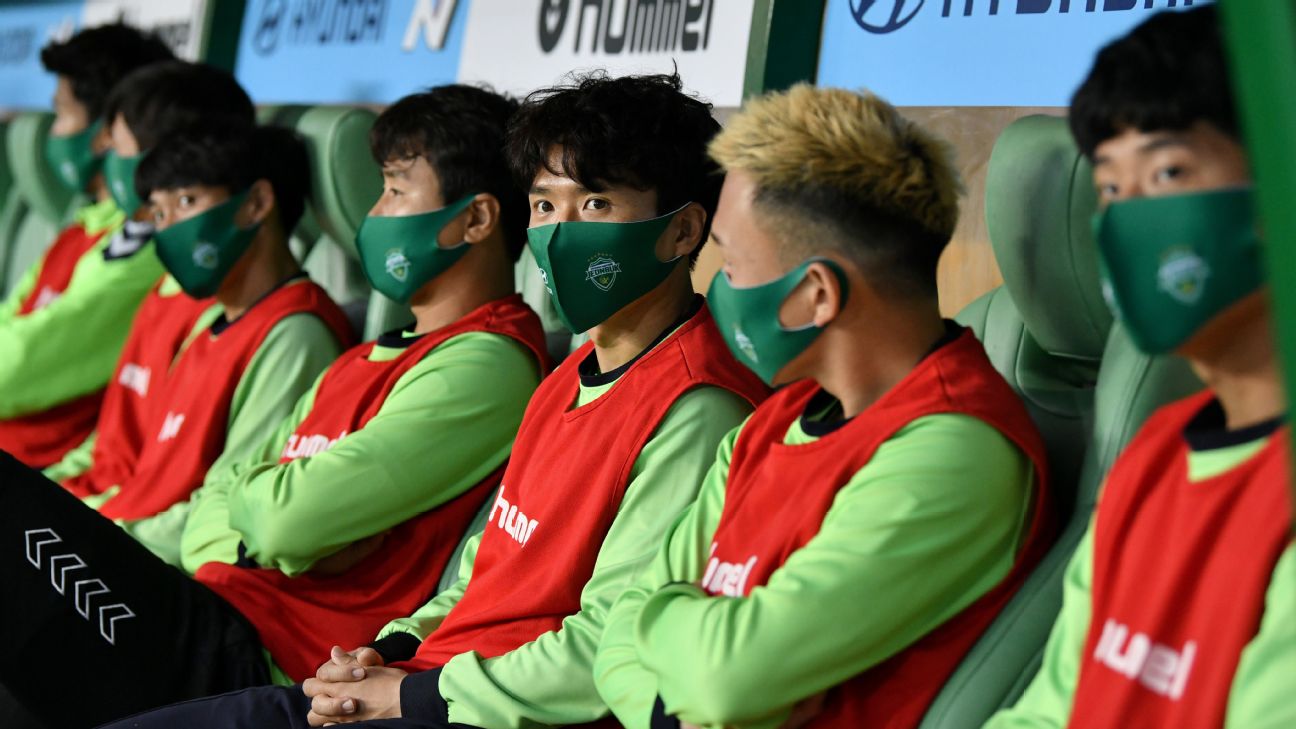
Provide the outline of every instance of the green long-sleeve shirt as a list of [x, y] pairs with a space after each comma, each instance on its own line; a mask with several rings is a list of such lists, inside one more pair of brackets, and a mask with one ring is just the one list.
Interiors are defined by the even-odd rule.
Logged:
[[106, 259], [103, 252], [113, 243], [125, 217], [110, 200], [86, 206], [77, 212], [75, 219], [91, 233], [105, 231], [99, 242], [80, 258], [64, 293], [44, 307], [25, 316], [15, 316], [21, 300], [31, 292], [44, 259], [35, 263], [0, 307], [0, 418], [9, 418], [42, 411], [101, 388], [110, 378], [137, 307], [164, 271], [149, 242], [130, 255]]
[[[536, 357], [509, 337], [486, 333], [467, 333], [445, 341], [399, 378], [390, 394], [366, 426], [342, 438], [328, 450], [281, 465], [278, 460], [291, 434], [314, 408], [320, 380], [302, 396], [271, 437], [263, 438], [252, 452], [211, 470], [204, 486], [191, 497], [192, 509], [181, 541], [183, 566], [191, 573], [207, 561], [235, 562], [240, 540], [257, 563], [294, 575], [307, 571], [316, 561], [361, 539], [377, 534], [457, 497], [495, 470], [507, 457], [528, 399], [540, 381]], [[372, 361], [391, 360], [401, 351], [392, 347], [375, 347], [369, 356]]]
[[[218, 473], [246, 459], [259, 450], [266, 439], [289, 414], [297, 400], [311, 385], [317, 377], [340, 353], [341, 347], [336, 337], [324, 322], [312, 314], [302, 313], [287, 316], [271, 328], [241, 376], [231, 401], [223, 452], [209, 468], [209, 473]], [[181, 565], [181, 537], [193, 503], [192, 499], [179, 502], [161, 513], [141, 520], [118, 522], [124, 529], [158, 556], [171, 564]], [[194, 332], [204, 331], [223, 311], [218, 303], [202, 314], [195, 326]], [[89, 503], [94, 506], [108, 499], [96, 499]], [[116, 489], [107, 491], [109, 499]]]
[[[491, 728], [573, 724], [591, 721], [608, 713], [591, 677], [594, 658], [612, 602], [649, 565], [669, 524], [693, 499], [712, 461], [715, 445], [751, 412], [751, 406], [733, 393], [714, 387], [703, 387], [688, 392], [674, 403], [635, 461], [619, 512], [600, 548], [592, 576], [582, 590], [580, 611], [564, 620], [561, 627], [499, 657], [484, 659], [474, 651], [456, 656], [442, 669], [438, 689], [448, 704], [450, 721]], [[382, 630], [380, 638], [401, 631], [422, 639], [434, 631], [462, 595], [471, 577], [479, 536], [468, 545], [461, 560], [459, 581], [409, 618], [396, 621]], [[584, 405], [614, 387], [614, 383], [596, 388], [582, 386], [577, 405]]]
[[[698, 588], [725, 502], [725, 486], [738, 429], [725, 438], [697, 501], [672, 528], [651, 570], [618, 600], [609, 619], [594, 671], [598, 688], [623, 725], [647, 728], [655, 699], [660, 696], [667, 711], [684, 721], [706, 726], [779, 727], [795, 703], [822, 692], [888, 659], [975, 601], [1008, 573], [1015, 559], [1028, 514], [1034, 476], [1029, 458], [992, 426], [968, 416], [943, 414], [915, 419], [880, 446], [871, 461], [840, 489], [817, 536], [795, 553], [762, 585], [743, 598], [711, 597]], [[790, 427], [784, 442], [794, 445], [813, 441], [797, 421]]]
[[[1296, 682], [1296, 565], [1296, 546], [1288, 546], [1275, 567], [1268, 590], [1260, 630], [1244, 650], [1230, 690], [1225, 727], [1240, 729], [1276, 729], [1296, 726], [1296, 702], [1291, 695]], [[986, 725], [986, 729], [1063, 729], [1069, 720], [1074, 692], [1078, 682], [1084, 643], [1090, 625], [1093, 565], [1093, 527], [1092, 522], [1067, 568], [1063, 588], [1063, 606], [1050, 635], [1039, 671], [1016, 705], [995, 715]], [[1190, 479], [1205, 479], [1239, 465], [1263, 449], [1265, 439], [1221, 449], [1188, 452]]]

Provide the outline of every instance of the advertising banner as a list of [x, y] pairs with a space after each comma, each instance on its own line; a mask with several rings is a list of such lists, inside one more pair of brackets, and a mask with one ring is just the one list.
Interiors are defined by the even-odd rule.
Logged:
[[81, 27], [90, 27], [116, 22], [121, 22], [156, 33], [169, 45], [179, 58], [190, 60], [198, 60], [203, 49], [208, 2], [217, 0], [85, 0]]
[[257, 103], [363, 103], [386, 104], [419, 89], [455, 81], [469, 0], [248, 0], [236, 63], [236, 75]]
[[560, 82], [568, 72], [603, 68], [613, 75], [668, 72], [677, 67], [687, 89], [724, 108], [740, 105], [755, 0], [472, 0], [458, 77], [465, 81], [488, 82], [500, 90], [521, 94]]
[[76, 30], [83, 3], [78, 2], [41, 2], [7, 4], [0, 13], [0, 113], [26, 108], [51, 109], [56, 78], [44, 71], [39, 58], [40, 51], [50, 40], [67, 38]]
[[[1195, 0], [828, 0], [817, 77], [819, 85], [870, 89], [895, 104], [906, 106], [1065, 106], [1090, 67], [1096, 50], [1158, 11], [1193, 6]], [[1196, 0], [1198, 6], [1211, 0]]]

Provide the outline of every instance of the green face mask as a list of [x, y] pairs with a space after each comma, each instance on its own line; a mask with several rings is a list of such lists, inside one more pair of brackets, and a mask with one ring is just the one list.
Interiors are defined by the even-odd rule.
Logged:
[[779, 311], [786, 298], [804, 279], [811, 263], [822, 262], [833, 272], [842, 288], [844, 304], [849, 291], [847, 278], [838, 264], [828, 259], [815, 257], [806, 261], [785, 275], [763, 284], [742, 288], [733, 288], [723, 270], [716, 274], [708, 293], [707, 301], [718, 328], [735, 357], [754, 372], [767, 384], [772, 385], [777, 373], [810, 346], [823, 330], [812, 323], [792, 329], [784, 328], [779, 320]]
[[668, 214], [647, 220], [625, 223], [599, 222], [565, 222], [535, 227], [528, 230], [528, 244], [535, 258], [559, 317], [572, 332], [580, 334], [605, 321], [622, 308], [649, 292], [664, 281], [674, 269], [678, 258], [663, 263], [655, 255], [656, 242], [683, 207]]
[[1100, 256], [1100, 266], [1104, 295], [1136, 345], [1147, 354], [1168, 353], [1184, 343], [1212, 318], [1261, 286], [1264, 278], [1251, 188], [1132, 199], [1114, 203], [1093, 219]]
[[128, 217], [133, 215], [140, 206], [141, 202], [134, 186], [135, 173], [144, 155], [142, 154], [126, 157], [121, 156], [110, 150], [106, 155], [104, 161], [104, 172], [110, 195], [119, 207], [125, 212]]
[[449, 206], [425, 213], [403, 216], [367, 216], [359, 228], [356, 241], [363, 271], [374, 289], [398, 303], [407, 304], [419, 289], [455, 264], [470, 249], [466, 241], [452, 248], [442, 248], [436, 241], [443, 228], [467, 208], [475, 196], [468, 195]]
[[240, 230], [235, 223], [236, 214], [249, 194], [245, 191], [197, 215], [159, 231], [154, 236], [158, 255], [167, 270], [177, 281], [185, 292], [195, 299], [206, 298], [215, 294], [226, 276], [249, 246], [260, 225]]
[[103, 158], [92, 151], [92, 140], [102, 127], [102, 121], [96, 121], [83, 131], [69, 135], [49, 136], [46, 141], [45, 153], [46, 159], [63, 184], [77, 192], [83, 191], [103, 163]]

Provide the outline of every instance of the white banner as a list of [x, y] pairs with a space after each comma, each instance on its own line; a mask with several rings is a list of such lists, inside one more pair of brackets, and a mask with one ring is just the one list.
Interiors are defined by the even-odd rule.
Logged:
[[178, 57], [188, 60], [198, 60], [205, 29], [207, 0], [87, 0], [83, 11], [82, 27], [90, 27], [118, 21], [155, 32], [171, 47]]
[[499, 90], [519, 94], [558, 83], [570, 72], [602, 68], [614, 75], [670, 72], [676, 65], [687, 89], [722, 107], [738, 107], [741, 102], [749, 39], [755, 0], [472, 0], [458, 75], [461, 81], [488, 82]]

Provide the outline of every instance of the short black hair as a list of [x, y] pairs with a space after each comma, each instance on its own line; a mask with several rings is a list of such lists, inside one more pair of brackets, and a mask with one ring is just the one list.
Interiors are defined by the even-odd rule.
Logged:
[[1149, 132], [1159, 130], [1184, 130], [1198, 122], [1205, 122], [1236, 139], [1239, 135], [1233, 94], [1216, 5], [1208, 5], [1184, 11], [1163, 11], [1145, 21], [1128, 34], [1101, 49], [1088, 76], [1073, 97], [1068, 120], [1080, 150], [1091, 159], [1098, 145], [1128, 129]]
[[373, 157], [380, 164], [397, 159], [425, 158], [438, 176], [447, 205], [466, 195], [480, 193], [492, 194], [499, 202], [501, 228], [509, 255], [516, 261], [525, 245], [528, 216], [525, 193], [513, 182], [503, 150], [508, 122], [519, 106], [517, 101], [487, 88], [457, 84], [436, 87], [404, 97], [388, 108], [377, 118], [370, 133], [370, 146]]
[[266, 179], [273, 188], [279, 223], [285, 236], [289, 236], [302, 216], [310, 187], [309, 157], [304, 141], [290, 129], [272, 126], [256, 126], [225, 118], [207, 121], [167, 134], [149, 151], [139, 165], [135, 178], [136, 191], [146, 201], [151, 192], [195, 185], [222, 187], [234, 194], [247, 189], [257, 180]]
[[106, 100], [113, 87], [132, 71], [150, 64], [174, 59], [173, 53], [159, 37], [121, 23], [115, 23], [82, 30], [65, 41], [54, 41], [45, 46], [40, 53], [41, 64], [48, 71], [69, 79], [73, 96], [86, 107], [92, 120], [100, 117], [103, 112]]
[[224, 117], [250, 125], [254, 123], [255, 111], [252, 101], [230, 73], [208, 65], [175, 60], [143, 67], [126, 76], [112, 91], [107, 99], [104, 116], [109, 124], [120, 114], [143, 150], [151, 148], [170, 132], [210, 119]]
[[[535, 91], [529, 94], [509, 128], [508, 154], [513, 173], [522, 189], [529, 189], [541, 168], [566, 176], [595, 192], [617, 184], [657, 192], [658, 214], [665, 214], [693, 201], [705, 208], [707, 219], [700, 242], [689, 258], [695, 260], [706, 240], [723, 180], [718, 167], [707, 153], [707, 145], [720, 129], [709, 103], [683, 93], [679, 74], [611, 77], [603, 70], [574, 77], [570, 84]], [[554, 146], [562, 149], [561, 169], [549, 168], [549, 153]]]

